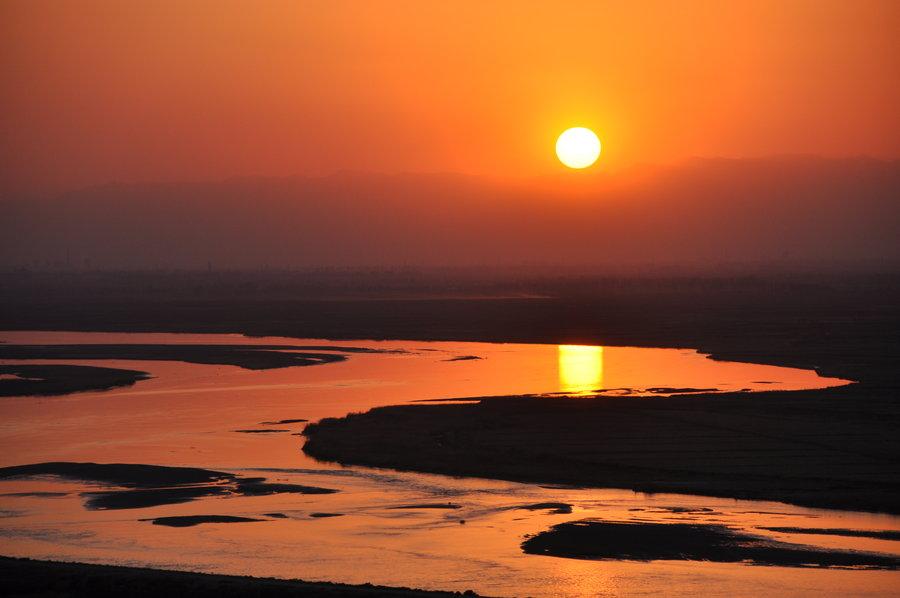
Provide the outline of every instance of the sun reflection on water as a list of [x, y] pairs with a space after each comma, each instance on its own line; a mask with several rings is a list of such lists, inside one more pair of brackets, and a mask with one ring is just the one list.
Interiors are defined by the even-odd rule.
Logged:
[[560, 392], [581, 393], [593, 391], [603, 387], [603, 346], [564, 345], [558, 345], [558, 371]]

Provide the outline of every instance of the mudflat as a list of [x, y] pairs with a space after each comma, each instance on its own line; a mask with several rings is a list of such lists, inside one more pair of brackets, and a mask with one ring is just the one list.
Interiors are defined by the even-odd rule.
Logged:
[[69, 365], [17, 364], [19, 365], [0, 365], [0, 396], [46, 396], [61, 395], [78, 392], [103, 390], [132, 385], [137, 382], [149, 378], [149, 374], [141, 371], [89, 366]]
[[113, 463], [109, 464], [66, 462], [45, 462], [32, 464], [6, 467], [0, 468], [0, 479], [52, 476], [73, 480], [99, 483], [132, 488], [146, 488], [228, 482], [234, 480], [236, 476], [230, 473], [191, 467], [179, 467], [137, 464]]
[[94, 510], [121, 509], [131, 509], [188, 502], [198, 499], [213, 496], [262, 496], [274, 494], [330, 494], [338, 491], [331, 489], [294, 484], [266, 482], [265, 478], [259, 477], [247, 478], [228, 473], [196, 468], [162, 466], [139, 464], [108, 464], [61, 462], [40, 463], [0, 468], [0, 479], [45, 477], [50, 476], [119, 487], [115, 489], [83, 492], [85, 508]]
[[142, 520], [143, 521], [150, 521], [153, 525], [157, 525], [171, 527], [192, 527], [207, 523], [234, 523], [257, 522], [267, 521], [265, 519], [251, 518], [238, 516], [218, 515], [192, 515], [188, 516], [174, 516], [160, 517]]
[[739, 562], [756, 565], [806, 567], [844, 567], [894, 570], [900, 567], [900, 559], [892, 556], [845, 550], [833, 550], [776, 541], [731, 529], [725, 526], [705, 524], [613, 522], [592, 520], [582, 520], [559, 524], [526, 540], [521, 546], [526, 553], [573, 558], [592, 559], [661, 560], [695, 560], [715, 562]]
[[893, 391], [853, 385], [818, 391], [676, 396], [665, 398], [606, 397], [594, 398], [527, 397], [488, 398], [475, 403], [385, 407], [307, 425], [305, 451], [316, 458], [348, 464], [541, 483], [554, 483], [779, 501], [806, 506], [900, 513], [900, 443]]

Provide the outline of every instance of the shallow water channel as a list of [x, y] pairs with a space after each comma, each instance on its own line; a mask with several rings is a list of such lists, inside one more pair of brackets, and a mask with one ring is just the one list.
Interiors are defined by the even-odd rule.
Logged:
[[[900, 554], [900, 541], [873, 538], [772, 532], [761, 527], [900, 530], [900, 517], [810, 509], [775, 503], [665, 494], [649, 495], [616, 489], [578, 489], [348, 467], [315, 461], [302, 452], [304, 422], [389, 405], [424, 400], [497, 395], [567, 393], [575, 400], [585, 393], [632, 394], [648, 399], [680, 389], [785, 390], [827, 387], [847, 383], [806, 370], [712, 360], [693, 350], [640, 348], [404, 341], [332, 341], [232, 335], [4, 332], [0, 340], [12, 344], [155, 344], [316, 345], [318, 351], [345, 355], [347, 360], [320, 365], [256, 370], [170, 361], [112, 360], [6, 360], [6, 364], [74, 364], [146, 371], [153, 377], [127, 387], [57, 396], [0, 398], [0, 466], [57, 461], [189, 466], [337, 491], [325, 494], [225, 494], [143, 508], [89, 509], [85, 492], [109, 490], [94, 483], [46, 477], [0, 481], [0, 554], [214, 572], [453, 590], [472, 589], [487, 595], [631, 595], [662, 592], [668, 595], [749, 595], [769, 591], [796, 595], [829, 593], [890, 595], [900, 587], [900, 572], [763, 566], [686, 561], [592, 561], [523, 554], [522, 540], [560, 523], [588, 518], [616, 521], [715, 523], [782, 541], [816, 546]], [[153, 524], [149, 519], [189, 515], [224, 515], [261, 520], [176, 527]], [[571, 509], [534, 507], [547, 502], [571, 505]], [[374, 348], [377, 352], [344, 352], [341, 348]]]

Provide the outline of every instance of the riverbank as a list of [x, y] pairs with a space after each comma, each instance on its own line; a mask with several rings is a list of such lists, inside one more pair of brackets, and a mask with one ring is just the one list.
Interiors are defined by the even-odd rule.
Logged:
[[437, 340], [694, 348], [723, 359], [816, 369], [824, 375], [857, 380], [897, 382], [896, 360], [900, 339], [900, 273], [848, 275], [647, 276], [643, 277], [507, 275], [487, 271], [481, 278], [439, 271], [431, 276], [413, 271], [332, 271], [323, 273], [295, 271], [247, 272], [120, 272], [0, 273], [0, 330], [51, 330], [129, 332], [243, 333], [252, 336], [286, 336], [298, 338]]
[[191, 596], [195, 598], [220, 598], [224, 596], [243, 595], [265, 598], [328, 597], [397, 598], [475, 596], [475, 593], [434, 592], [422, 590], [368, 585], [353, 585], [319, 582], [171, 571], [141, 568], [46, 561], [0, 557], [0, 586], [7, 597], [78, 598], [101, 598], [126, 595], [135, 598], [157, 598], [161, 596]]
[[772, 500], [810, 507], [900, 513], [900, 443], [895, 432], [900, 427], [894, 390], [859, 384], [815, 391], [687, 395], [664, 398], [618, 397], [493, 397], [471, 403], [388, 406], [308, 425], [305, 452], [318, 459], [346, 464], [536, 483], [619, 488], [655, 493], [682, 493], [742, 499]]

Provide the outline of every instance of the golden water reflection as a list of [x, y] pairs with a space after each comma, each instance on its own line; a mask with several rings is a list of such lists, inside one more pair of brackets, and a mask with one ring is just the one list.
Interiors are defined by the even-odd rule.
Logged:
[[558, 367], [559, 385], [561, 391], [574, 393], [589, 392], [603, 388], [603, 346], [568, 345], [558, 345]]
[[[66, 363], [142, 370], [153, 376], [130, 387], [41, 399], [9, 396], [0, 401], [0, 467], [51, 461], [112, 462], [198, 467], [335, 490], [336, 494], [292, 494], [217, 497], [126, 512], [117, 509], [85, 511], [81, 494], [98, 488], [72, 479], [0, 479], [0, 555], [145, 566], [236, 574], [475, 591], [485, 595], [558, 596], [662, 595], [691, 597], [710, 587], [720, 596], [751, 596], [764, 586], [772, 595], [896, 595], [898, 572], [754, 567], [729, 563], [584, 561], [522, 554], [521, 540], [561, 522], [591, 519], [725, 524], [758, 535], [762, 526], [900, 530], [897, 517], [805, 509], [778, 504], [588, 488], [563, 488], [352, 467], [316, 461], [301, 451], [302, 437], [289, 434], [244, 434], [235, 430], [269, 428], [268, 422], [303, 419], [311, 421], [428, 399], [568, 392], [579, 396], [599, 387], [636, 390], [663, 387], [715, 387], [721, 390], [793, 390], [834, 386], [845, 381], [820, 377], [814, 371], [710, 360], [695, 351], [651, 348], [402, 341], [347, 341], [203, 334], [43, 332], [0, 332], [0, 341], [25, 344], [216, 344], [337, 346], [387, 350], [382, 353], [351, 353], [346, 361], [320, 366], [259, 370], [172, 361], [86, 360]], [[851, 537], [780, 534], [777, 539], [833, 548], [900, 554], [893, 541]], [[248, 524], [205, 524], [197, 528], [168, 528], [140, 520], [152, 517], [212, 514], [260, 519], [265, 512], [286, 516]], [[572, 504], [572, 514], [524, 510], [522, 506], [554, 502]], [[451, 499], [459, 509], [396, 509], [404, 505], [445, 503]], [[304, 423], [272, 426], [299, 433]], [[344, 514], [320, 519], [314, 513]]]

